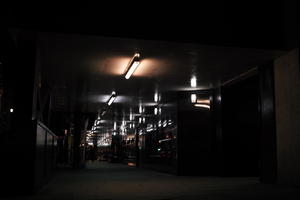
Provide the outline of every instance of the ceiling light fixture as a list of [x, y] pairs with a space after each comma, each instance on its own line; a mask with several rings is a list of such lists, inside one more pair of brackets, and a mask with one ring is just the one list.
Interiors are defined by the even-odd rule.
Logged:
[[141, 103], [139, 106], [139, 112], [140, 114], [143, 113], [143, 108]]
[[195, 76], [194, 75], [191, 79], [191, 87], [196, 87], [197, 85], [197, 80]]
[[125, 78], [128, 79], [129, 79], [134, 72], [137, 68], [140, 63], [140, 55], [139, 53], [135, 53], [135, 54], [131, 60], [130, 61], [125, 71]]
[[196, 107], [200, 107], [210, 109], [210, 106], [205, 104], [197, 104], [199, 103], [193, 105]]
[[112, 104], [116, 97], [116, 92], [113, 91], [109, 99], [107, 105], [108, 103], [108, 107], [109, 106]]
[[114, 128], [113, 128], [115, 132], [117, 128], [116, 120], [114, 123]]
[[129, 119], [131, 122], [133, 119], [133, 117], [132, 108], [130, 108]]
[[210, 100], [208, 99], [197, 99], [197, 103], [200, 104], [208, 104], [209, 105], [210, 104]]
[[158, 95], [157, 91], [154, 95], [154, 101], [157, 102], [158, 102]]
[[197, 99], [197, 98], [196, 94], [191, 94], [191, 101], [192, 103], [196, 103]]
[[157, 115], [158, 113], [158, 108], [155, 107], [154, 110], [154, 115]]

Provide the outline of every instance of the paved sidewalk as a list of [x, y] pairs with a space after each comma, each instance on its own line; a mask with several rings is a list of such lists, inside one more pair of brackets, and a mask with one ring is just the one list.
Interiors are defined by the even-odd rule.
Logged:
[[53, 199], [62, 200], [66, 199], [71, 200], [81, 200], [85, 199], [90, 200], [110, 200], [114, 199], [123, 200], [128, 199], [132, 200], [136, 199], [141, 200], [181, 200], [221, 199], [237, 199], [241, 200], [250, 199], [282, 199], [286, 200], [295, 199], [300, 199], [300, 189], [287, 187], [276, 185], [260, 184], [257, 178], [232, 178], [210, 177], [180, 177], [148, 170], [134, 168], [119, 164], [111, 164], [103, 162], [88, 163], [86, 170], [62, 170], [58, 172], [51, 182], [47, 185], [34, 196], [12, 199], [25, 199], [48, 200]]

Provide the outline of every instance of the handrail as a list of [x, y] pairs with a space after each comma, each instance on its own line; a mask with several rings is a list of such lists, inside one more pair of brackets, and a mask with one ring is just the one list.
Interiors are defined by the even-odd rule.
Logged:
[[44, 124], [40, 121], [37, 121], [38, 126], [39, 125], [49, 133], [53, 136], [56, 137], [56, 135]]

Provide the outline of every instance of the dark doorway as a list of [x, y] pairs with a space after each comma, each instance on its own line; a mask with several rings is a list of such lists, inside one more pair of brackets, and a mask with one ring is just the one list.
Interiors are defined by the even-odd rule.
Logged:
[[[212, 113], [210, 109], [210, 104], [212, 91], [202, 91], [198, 90], [198, 91], [185, 92], [179, 93], [178, 98], [178, 169], [178, 175], [195, 175], [208, 176], [213, 175], [214, 151], [214, 144], [215, 138], [213, 133], [212, 122]], [[196, 95], [195, 103], [191, 103], [191, 95]]]
[[260, 134], [259, 100], [259, 79], [258, 75], [252, 75], [252, 76], [227, 85], [222, 87], [222, 126], [223, 170], [222, 174], [225, 176], [259, 176], [259, 168], [260, 164], [259, 157], [260, 148], [259, 143]]

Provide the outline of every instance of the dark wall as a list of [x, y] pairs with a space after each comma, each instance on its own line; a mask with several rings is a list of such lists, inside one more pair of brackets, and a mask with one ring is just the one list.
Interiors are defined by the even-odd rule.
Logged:
[[[34, 104], [35, 79], [36, 55], [36, 50], [35, 35], [31, 32], [23, 32], [12, 34], [7, 33], [4, 39], [8, 44], [2, 43], [1, 48], [1, 58], [4, 54], [3, 62], [4, 66], [2, 71], [3, 83], [3, 106], [1, 110], [1, 116], [7, 123], [1, 127], [0, 136], [0, 154], [1, 158], [0, 173], [1, 180], [0, 195], [4, 195], [12, 196], [17, 195], [30, 194], [34, 192], [35, 186], [39, 184], [36, 179], [35, 169], [43, 168], [43, 166], [35, 162], [36, 158], [42, 158], [36, 154], [36, 150], [44, 152], [43, 148], [37, 147], [40, 138], [37, 139], [37, 121], [33, 116]], [[43, 157], [45, 159], [54, 156], [49, 153]], [[49, 139], [44, 145], [52, 143]], [[52, 152], [52, 149], [47, 149], [46, 152]], [[10, 108], [13, 108], [13, 112], [9, 112]], [[45, 167], [45, 171], [50, 170]], [[47, 162], [46, 166], [51, 163]]]
[[259, 79], [257, 75], [255, 75], [244, 80], [222, 87], [222, 155], [223, 159], [222, 174], [225, 176], [259, 176], [259, 152], [260, 148], [259, 143], [260, 132], [259, 125]]
[[[196, 107], [191, 103], [190, 92], [181, 92], [178, 96], [178, 135], [177, 139], [178, 145], [178, 175], [212, 175], [213, 171], [213, 163], [215, 158], [214, 151], [215, 136], [212, 125], [212, 114], [210, 109]], [[210, 97], [210, 93], [203, 92], [199, 91], [195, 91], [199, 97], [209, 99]]]
[[300, 106], [300, 77], [299, 54], [299, 49], [296, 49], [277, 59], [274, 64], [275, 97], [276, 119], [276, 123], [277, 159], [278, 163], [277, 176], [277, 182], [281, 184], [295, 185], [300, 186], [300, 162], [299, 158], [300, 152]]
[[[36, 122], [32, 118], [33, 93], [35, 69], [35, 57], [36, 49], [34, 35], [25, 33], [20, 35], [8, 36], [7, 39], [12, 41], [10, 45], [5, 48], [7, 55], [4, 70], [4, 77], [5, 81], [4, 86], [4, 95], [8, 95], [8, 96], [4, 112], [9, 115], [10, 121], [10, 125], [7, 131], [1, 139], [1, 158], [3, 162], [0, 167], [1, 179], [4, 191], [0, 194], [8, 193], [13, 194], [22, 194], [32, 192], [34, 183], [34, 164], [35, 138]], [[9, 111], [10, 107], [15, 110], [11, 113]], [[14, 190], [14, 187], [20, 188], [18, 191]]]

